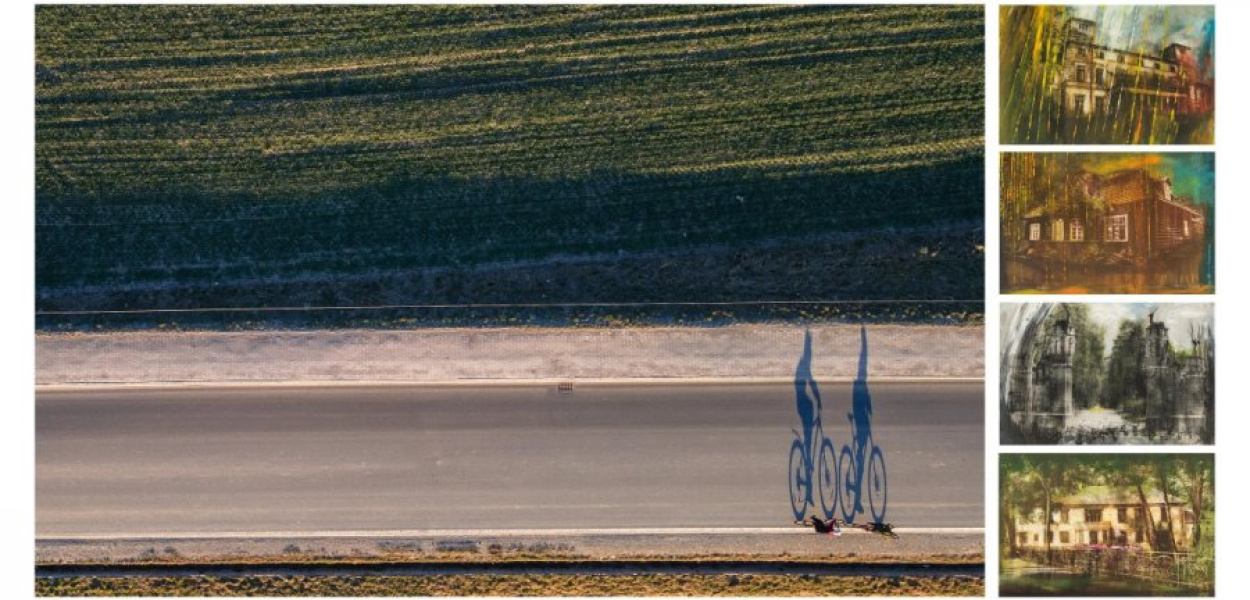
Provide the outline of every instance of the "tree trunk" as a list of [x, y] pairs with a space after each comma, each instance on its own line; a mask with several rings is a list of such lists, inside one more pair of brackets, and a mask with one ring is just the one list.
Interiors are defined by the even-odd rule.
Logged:
[[1145, 527], [1146, 539], [1148, 544], [1152, 550], [1157, 550], [1155, 541], [1153, 517], [1150, 512], [1148, 502], [1141, 483], [1138, 483], [1136, 487], [1139, 495], [1140, 505], [1142, 513], [1142, 520]]
[[1045, 502], [1044, 524], [1045, 522], [1044, 532], [1045, 552], [1047, 564], [1050, 565], [1052, 561], [1052, 550], [1051, 546], [1052, 538], [1052, 509], [1051, 496], [1049, 488], [1043, 487]]
[[1171, 512], [1171, 505], [1169, 495], [1165, 486], [1163, 490], [1164, 503], [1163, 510], [1166, 517], [1166, 522], [1169, 538], [1169, 551], [1176, 551], [1176, 536], [1174, 522]]
[[1166, 525], [1168, 533], [1168, 548], [1163, 549], [1169, 551], [1176, 551], [1176, 533], [1174, 521], [1171, 511], [1171, 503], [1168, 489], [1167, 464], [1161, 461], [1157, 463], [1156, 474], [1164, 502], [1163, 509], [1163, 520]]
[[1003, 521], [1002, 525], [1003, 529], [1006, 533], [1008, 540], [1007, 546], [1009, 551], [1008, 556], [1013, 557], [1018, 556], [1018, 548], [1016, 540], [1017, 533], [1015, 525], [1015, 519], [1010, 510], [1004, 512], [1002, 517]]
[[1195, 517], [1194, 527], [1191, 544], [1191, 549], [1196, 549], [1201, 541], [1202, 533], [1201, 525], [1202, 519], [1203, 492], [1206, 472], [1200, 460], [1191, 460], [1189, 467], [1191, 471], [1189, 491], [1189, 501]]

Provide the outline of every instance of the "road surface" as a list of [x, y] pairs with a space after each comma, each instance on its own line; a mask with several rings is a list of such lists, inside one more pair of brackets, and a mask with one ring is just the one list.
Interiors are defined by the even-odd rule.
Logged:
[[[37, 393], [37, 537], [44, 538], [83, 536], [246, 535], [342, 531], [784, 527], [792, 520], [788, 497], [788, 454], [797, 422], [793, 385], [580, 386], [568, 394], [549, 387], [418, 387], [185, 389], [50, 391]], [[888, 472], [886, 520], [900, 527], [984, 527], [984, 389], [980, 382], [871, 383], [874, 442], [883, 450]], [[823, 383], [825, 431], [838, 448], [849, 441], [850, 383]]]

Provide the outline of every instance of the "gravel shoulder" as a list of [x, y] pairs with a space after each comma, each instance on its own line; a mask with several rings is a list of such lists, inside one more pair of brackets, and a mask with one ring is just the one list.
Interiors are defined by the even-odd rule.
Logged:
[[[720, 327], [544, 328], [540, 327], [231, 332], [36, 333], [37, 386], [78, 384], [349, 382], [458, 382], [560, 380], [724, 379], [792, 379], [809, 329], [813, 337], [813, 376], [824, 381], [854, 378], [859, 357], [859, 326], [847, 324], [810, 325], [752, 324]], [[923, 378], [980, 378], [984, 376], [984, 328], [979, 325], [932, 325], [868, 324], [869, 370], [874, 379]]]

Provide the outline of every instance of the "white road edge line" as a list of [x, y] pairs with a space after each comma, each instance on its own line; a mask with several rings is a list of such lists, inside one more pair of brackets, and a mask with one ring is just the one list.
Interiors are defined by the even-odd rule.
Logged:
[[[134, 534], [71, 534], [37, 535], [35, 542], [75, 541], [166, 540], [176, 539], [187, 540], [322, 538], [493, 538], [540, 537], [636, 536], [677, 535], [740, 535], [813, 534], [811, 528], [794, 526], [778, 528], [643, 528], [621, 529], [528, 529], [494, 530], [470, 529], [361, 531], [307, 531], [212, 532], [208, 533], [178, 532]], [[894, 530], [897, 534], [948, 535], [984, 535], [985, 529], [981, 527], [921, 528], [900, 528]], [[843, 533], [855, 535], [870, 535], [859, 529], [846, 528]]]

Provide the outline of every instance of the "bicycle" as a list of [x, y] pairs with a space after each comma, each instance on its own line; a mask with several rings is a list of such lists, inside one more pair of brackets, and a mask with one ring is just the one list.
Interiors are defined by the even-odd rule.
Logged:
[[[855, 430], [856, 424], [853, 414], [848, 414], [852, 429], [852, 443], [857, 444], [854, 452], [850, 444], [843, 445], [838, 466], [842, 514], [845, 521], [852, 522], [857, 513], [862, 512], [862, 486], [865, 474], [868, 480], [869, 504], [872, 516], [876, 522], [881, 522], [885, 517], [887, 497], [887, 478], [884, 457], [881, 448], [873, 443], [870, 431], [862, 445], [856, 442]], [[867, 473], [864, 472], [863, 456], [870, 447]]]

